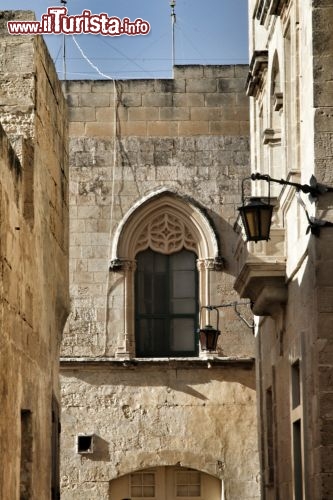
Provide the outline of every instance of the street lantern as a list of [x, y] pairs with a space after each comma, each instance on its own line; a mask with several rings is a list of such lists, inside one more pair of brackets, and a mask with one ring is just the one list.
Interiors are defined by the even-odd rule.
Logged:
[[[294, 187], [298, 195], [298, 200], [305, 212], [309, 225], [307, 232], [311, 231], [311, 233], [319, 237], [320, 229], [324, 227], [332, 227], [333, 223], [329, 221], [321, 220], [310, 217], [304, 203], [300, 198], [300, 192], [310, 195], [312, 198], [316, 198], [320, 195], [324, 194], [328, 192], [333, 192], [333, 187], [326, 186], [318, 183], [313, 175], [309, 184], [302, 184], [281, 179], [275, 179], [266, 174], [254, 173], [249, 177], [242, 179], [242, 207], [238, 208], [242, 220], [246, 235], [248, 241], [254, 241], [269, 240], [269, 236], [271, 224], [272, 215], [274, 207], [270, 203], [270, 184], [271, 182]], [[268, 203], [264, 202], [258, 197], [251, 197], [245, 204], [244, 187], [244, 182], [248, 180], [256, 181], [261, 180], [268, 182]]]
[[203, 307], [210, 310], [216, 310], [216, 328], [209, 324], [208, 324], [203, 327], [202, 328], [200, 324], [199, 334], [200, 346], [202, 351], [215, 351], [217, 346], [217, 341], [220, 334], [220, 330], [218, 329], [219, 325], [219, 314], [217, 308], [208, 306], [210, 307]]
[[212, 325], [206, 325], [201, 329], [199, 330], [200, 338], [199, 336], [201, 349], [203, 351], [214, 351], [216, 350], [218, 337], [219, 336], [221, 332], [213, 327]]
[[256, 241], [269, 240], [270, 230], [273, 210], [273, 206], [269, 203], [264, 203], [259, 197], [251, 197], [248, 202], [241, 207], [238, 208], [242, 220], [246, 235], [248, 241]]
[[[241, 321], [245, 323], [247, 327], [254, 331], [254, 321], [250, 322], [242, 315], [238, 309], [238, 306], [246, 306], [251, 305], [251, 302], [239, 302], [235, 301], [235, 302], [221, 304], [219, 305], [206, 305], [201, 307], [199, 321], [200, 327], [197, 331], [199, 334], [200, 346], [202, 351], [216, 351], [218, 338], [221, 333], [219, 329], [219, 313], [218, 309], [222, 308], [226, 308], [233, 307], [236, 314]], [[203, 317], [202, 310], [205, 309], [209, 311], [209, 322], [210, 320], [210, 312], [215, 310], [216, 314], [216, 328], [210, 324], [208, 324], [202, 327]]]

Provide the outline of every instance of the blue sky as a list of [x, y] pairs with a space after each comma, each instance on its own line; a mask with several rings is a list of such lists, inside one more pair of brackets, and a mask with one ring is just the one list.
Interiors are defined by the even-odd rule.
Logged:
[[[104, 73], [118, 79], [135, 78], [169, 78], [172, 74], [171, 13], [170, 0], [93, 0], [68, 0], [67, 6], [70, 14], [81, 14], [82, 10], [89, 9], [94, 14], [104, 13], [121, 18], [128, 17], [132, 21], [138, 18], [148, 21], [152, 27], [149, 35], [110, 37], [95, 35], [77, 35], [76, 39], [86, 56]], [[221, 64], [248, 63], [247, 0], [176, 0], [176, 9], [177, 21], [175, 27], [175, 64]], [[79, 79], [102, 78], [82, 57], [71, 36], [66, 36], [66, 75], [68, 79]], [[46, 12], [48, 7], [60, 5], [60, 1], [40, 0], [1, 0], [1, 10], [23, 9], [35, 11], [37, 20]], [[64, 37], [60, 35], [46, 35], [45, 39], [61, 79], [64, 75], [63, 52]]]

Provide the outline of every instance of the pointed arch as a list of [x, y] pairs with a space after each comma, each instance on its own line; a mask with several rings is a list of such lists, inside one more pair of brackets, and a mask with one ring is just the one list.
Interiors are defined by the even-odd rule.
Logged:
[[178, 464], [162, 465], [160, 463], [148, 468], [132, 470], [128, 473], [117, 477], [109, 482], [109, 490], [112, 497], [116, 500], [123, 498], [141, 497], [146, 497], [174, 499], [181, 497], [210, 498], [210, 500], [220, 500], [222, 496], [222, 479], [215, 474], [210, 474], [199, 469]]
[[[220, 257], [218, 240], [214, 228], [206, 215], [192, 200], [186, 199], [169, 190], [161, 189], [140, 200], [127, 212], [117, 228], [112, 248], [112, 259], [133, 260], [138, 252], [148, 248], [170, 254], [182, 247], [195, 251], [199, 259], [212, 259], [217, 261]], [[160, 229], [161, 237], [157, 234]], [[174, 229], [174, 235], [171, 234]]]

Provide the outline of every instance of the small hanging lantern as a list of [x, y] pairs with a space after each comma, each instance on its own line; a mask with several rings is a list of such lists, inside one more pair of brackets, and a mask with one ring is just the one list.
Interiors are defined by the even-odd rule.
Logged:
[[247, 241], [255, 241], [255, 242], [264, 240], [268, 241], [270, 236], [270, 231], [273, 209], [273, 205], [265, 203], [258, 197], [251, 197], [248, 202], [241, 207], [238, 208], [241, 216], [246, 235]]
[[269, 240], [271, 223], [273, 210], [274, 206], [270, 204], [270, 182], [269, 184], [268, 203], [263, 202], [260, 197], [251, 197], [245, 204], [244, 189], [244, 181], [249, 179], [254, 180], [252, 177], [243, 179], [242, 184], [242, 207], [238, 207], [246, 235], [247, 241], [256, 241]]
[[[200, 326], [199, 333], [200, 346], [202, 351], [216, 351], [218, 337], [221, 333], [219, 329], [219, 314], [217, 308], [213, 307], [203, 307], [210, 310], [216, 310], [216, 328], [209, 324], [203, 327]], [[200, 319], [201, 321], [202, 314]]]

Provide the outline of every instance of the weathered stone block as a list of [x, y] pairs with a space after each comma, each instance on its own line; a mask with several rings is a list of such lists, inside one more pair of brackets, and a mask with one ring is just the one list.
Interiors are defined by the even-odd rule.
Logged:
[[[101, 122], [114, 122], [115, 120], [116, 112], [115, 114], [115, 109], [111, 107], [101, 107], [103, 108], [96, 107], [98, 108], [94, 108], [96, 115], [96, 121]], [[123, 120], [127, 118], [127, 116], [124, 119], [124, 114], [123, 116]]]
[[160, 110], [159, 117], [161, 121], [167, 120], [178, 121], [185, 121], [190, 119], [190, 112], [189, 108], [185, 107], [161, 107]]
[[96, 113], [95, 108], [83, 107], [77, 107], [75, 108], [69, 108], [69, 119], [73, 122], [79, 122], [96, 121]]
[[192, 121], [188, 122], [180, 122], [179, 125], [179, 135], [182, 136], [201, 135], [205, 135], [209, 133], [209, 122], [195, 121]]
[[147, 134], [148, 136], [157, 137], [171, 136], [172, 137], [177, 136], [178, 132], [178, 122], [166, 122], [152, 121], [147, 123]]
[[248, 75], [249, 69], [249, 68], [248, 64], [238, 64], [234, 66], [235, 72], [235, 78], [241, 78], [244, 80], [244, 84]]
[[117, 90], [117, 81], [115, 87], [113, 83], [112, 82], [110, 86], [110, 81], [106, 80], [95, 80], [91, 82], [91, 92], [95, 93], [110, 94], [110, 102], [112, 102], [114, 94], [114, 89], [116, 86], [116, 92]]
[[[327, 107], [323, 108], [318, 108], [315, 111], [315, 125], [316, 131], [321, 132], [333, 132], [333, 107]], [[320, 141], [320, 136], [318, 138]]]
[[238, 121], [232, 122], [234, 121], [210, 121], [209, 124], [209, 132], [213, 134], [231, 136], [238, 136], [241, 134], [240, 129], [240, 125]]
[[66, 94], [73, 94], [77, 93], [79, 96], [83, 93], [91, 93], [92, 89], [92, 83], [93, 82], [89, 81], [79, 80], [81, 81], [69, 81], [63, 82], [63, 87]]
[[217, 79], [213, 78], [209, 79], [204, 78], [192, 79], [187, 78], [186, 83], [186, 92], [194, 92], [196, 93], [200, 92], [207, 93], [216, 92], [217, 88]]
[[219, 78], [223, 77], [224, 78], [234, 78], [235, 76], [235, 72], [238, 68], [238, 66], [232, 65], [209, 65], [207, 66], [203, 66], [203, 76], [207, 78], [213, 78], [211, 77]]
[[172, 106], [172, 96], [171, 94], [163, 93], [151, 93], [153, 94], [142, 95], [142, 106], [147, 107], [157, 107]]
[[194, 65], [176, 65], [174, 68], [174, 77], [176, 81], [180, 78], [181, 78], [185, 77], [186, 79], [193, 78], [202, 78], [204, 75], [204, 66]]
[[127, 81], [122, 81], [120, 84], [120, 93], [124, 92], [124, 94], [129, 93], [142, 94], [146, 94], [154, 92], [155, 88], [155, 81], [153, 80], [125, 80]]
[[102, 107], [109, 106], [110, 104], [110, 95], [109, 93], [105, 94], [95, 93], [82, 93], [79, 97], [79, 106], [84, 107]]
[[105, 263], [105, 259], [90, 259], [88, 262], [88, 271], [91, 272], [104, 272], [104, 276], [105, 275], [105, 271], [109, 269], [108, 268], [106, 261]]
[[204, 95], [199, 93], [200, 94], [186, 94], [182, 93], [173, 96], [173, 102], [174, 106], [179, 107], [204, 106]]
[[85, 128], [84, 123], [78, 122], [71, 122], [69, 125], [69, 133], [78, 137], [83, 136], [85, 132]]
[[227, 93], [232, 92], [232, 93], [239, 92], [244, 92], [245, 94], [245, 79], [241, 78], [236, 78], [230, 79], [222, 78], [218, 80], [218, 91], [223, 93]]
[[146, 107], [139, 108], [135, 107], [137, 108], [129, 108], [128, 111], [128, 117], [129, 121], [133, 122], [134, 121], [149, 121], [158, 120], [159, 114], [159, 109], [156, 107], [150, 107], [144, 108]]
[[129, 122], [121, 123], [120, 127], [121, 135], [124, 136], [146, 136], [147, 134], [147, 122], [145, 121], [133, 121]]
[[106, 137], [113, 136], [115, 131], [115, 128], [113, 123], [109, 123], [105, 122], [106, 123], [96, 122], [87, 122], [85, 125], [85, 134], [86, 136], [95, 137]]
[[232, 107], [235, 105], [236, 101], [236, 95], [238, 94], [233, 94], [231, 93], [227, 95], [222, 95], [218, 93], [208, 93], [204, 96], [205, 98], [205, 105], [209, 107], [210, 106], [215, 107], [224, 106], [228, 106]]
[[332, 107], [333, 105], [333, 82], [331, 81], [324, 81], [326, 82], [316, 83], [315, 85], [314, 102], [314, 106], [317, 107], [321, 107], [325, 108], [327, 106]]
[[155, 92], [160, 93], [170, 93], [174, 94], [179, 93], [183, 93], [185, 92], [185, 88], [186, 80], [177, 77], [177, 79], [163, 80], [155, 80], [154, 82], [154, 86]]
[[248, 136], [250, 132], [250, 123], [247, 121], [243, 121], [241, 122], [240, 123], [240, 136], [247, 137], [249, 137]]
[[218, 120], [221, 118], [221, 114], [222, 110], [219, 108], [208, 108], [196, 107], [192, 107], [191, 110], [191, 120], [196, 121], [202, 120], [205, 121]]
[[142, 104], [142, 94], [140, 93], [125, 93], [125, 92], [121, 94], [121, 96], [120, 101], [122, 105], [126, 107], [130, 107], [141, 106]]

